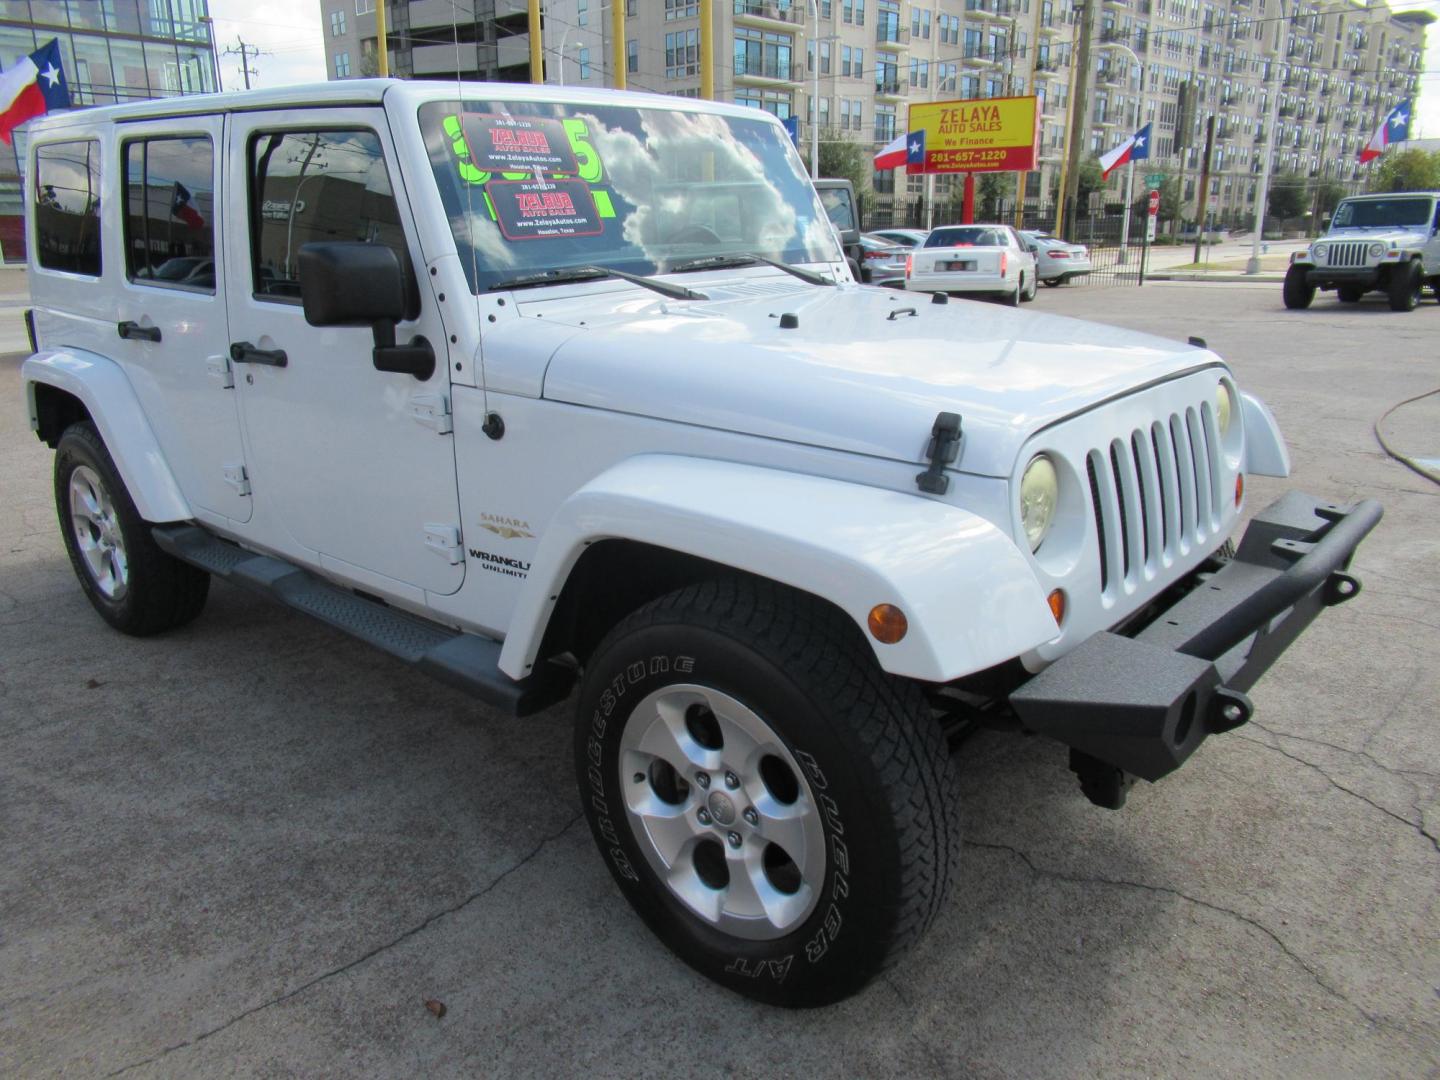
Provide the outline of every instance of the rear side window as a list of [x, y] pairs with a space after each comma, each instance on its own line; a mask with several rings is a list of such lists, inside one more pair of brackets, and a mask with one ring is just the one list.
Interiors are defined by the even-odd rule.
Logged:
[[[311, 242], [358, 241], [381, 244], [393, 249], [413, 284], [413, 275], [401, 221], [378, 136], [370, 130], [267, 133], [255, 136], [250, 144], [251, 226], [254, 293], [258, 299], [299, 300], [298, 261], [301, 248]], [[407, 306], [419, 308], [414, 295]]]
[[213, 146], [208, 136], [158, 138], [126, 143], [124, 151], [124, 226], [128, 278], [142, 284], [214, 292], [216, 279], [214, 251]]
[[63, 143], [53, 143], [37, 147], [35, 171], [35, 207], [36, 259], [41, 268], [98, 277], [101, 273], [100, 195], [101, 187], [99, 141], [87, 140]]

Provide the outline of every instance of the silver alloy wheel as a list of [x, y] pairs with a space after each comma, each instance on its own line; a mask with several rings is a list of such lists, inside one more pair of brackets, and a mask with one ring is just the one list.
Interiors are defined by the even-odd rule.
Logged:
[[818, 805], [796, 760], [768, 724], [743, 703], [711, 687], [677, 683], [654, 692], [641, 701], [627, 718], [619, 743], [620, 782], [633, 835], [657, 875], [687, 908], [722, 932], [749, 940], [773, 939], [794, 930], [811, 914], [821, 894], [826, 867], [825, 836]]
[[69, 500], [73, 533], [93, 583], [108, 600], [120, 601], [128, 590], [128, 561], [121, 529], [112, 499], [98, 475], [89, 466], [79, 465], [71, 474], [69, 484]]

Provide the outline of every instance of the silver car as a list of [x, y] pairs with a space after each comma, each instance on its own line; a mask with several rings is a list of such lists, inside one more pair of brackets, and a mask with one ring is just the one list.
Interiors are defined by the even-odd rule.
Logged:
[[1035, 256], [1038, 278], [1047, 286], [1054, 287], [1091, 273], [1093, 267], [1088, 249], [1083, 245], [1069, 243], [1061, 239], [1037, 230], [1024, 230], [1020, 234], [1030, 252]]
[[867, 284], [892, 286], [902, 288], [906, 270], [906, 261], [909, 250], [874, 234], [861, 234], [860, 243], [863, 252], [862, 265], [862, 281]]
[[923, 244], [930, 230], [906, 228], [888, 228], [886, 229], [872, 230], [869, 235], [879, 238], [887, 242], [910, 248], [918, 247]]

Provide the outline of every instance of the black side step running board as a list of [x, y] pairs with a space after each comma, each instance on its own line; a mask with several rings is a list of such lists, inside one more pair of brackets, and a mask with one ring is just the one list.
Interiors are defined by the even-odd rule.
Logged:
[[563, 700], [570, 691], [574, 676], [554, 664], [517, 682], [499, 670], [500, 642], [439, 626], [338, 587], [283, 560], [250, 552], [192, 525], [157, 526], [151, 531], [160, 547], [170, 555], [246, 589], [265, 595], [372, 645], [438, 679], [466, 691], [503, 712], [517, 717], [533, 714]]

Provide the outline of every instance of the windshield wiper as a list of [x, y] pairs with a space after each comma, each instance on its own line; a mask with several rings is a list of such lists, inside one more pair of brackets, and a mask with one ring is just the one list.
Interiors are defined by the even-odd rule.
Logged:
[[491, 284], [488, 291], [496, 291], [611, 278], [631, 282], [673, 299], [708, 300], [707, 296], [684, 287], [610, 268], [592, 265], [546, 271], [512, 278]]
[[694, 259], [680, 264], [670, 270], [674, 273], [682, 273], [710, 269], [719, 269], [744, 266], [759, 263], [771, 266], [786, 272], [808, 283], [823, 286], [834, 286], [835, 282], [820, 274], [754, 253], [733, 253]]

